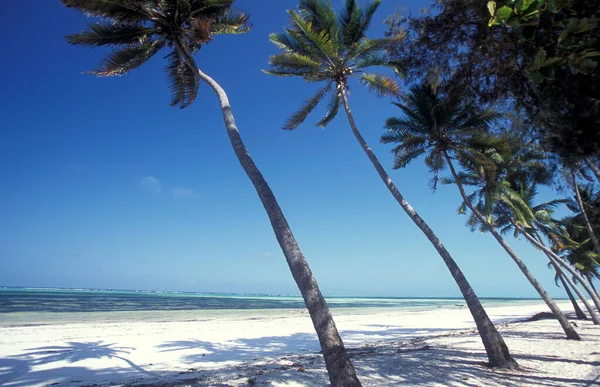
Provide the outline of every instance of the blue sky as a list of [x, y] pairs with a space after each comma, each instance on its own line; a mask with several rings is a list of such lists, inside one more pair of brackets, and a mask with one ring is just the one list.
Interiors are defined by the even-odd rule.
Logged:
[[[203, 84], [197, 103], [184, 110], [169, 107], [169, 96], [161, 56], [125, 77], [99, 79], [82, 73], [96, 66], [104, 50], [66, 45], [63, 36], [81, 30], [87, 22], [82, 15], [52, 0], [27, 3], [11, 1], [4, 5], [3, 24], [10, 33], [0, 46], [2, 85], [0, 99], [3, 121], [0, 131], [0, 262], [0, 285], [110, 288], [298, 294], [259, 200], [230, 148], [215, 95]], [[286, 9], [295, 8], [296, 0], [238, 0], [238, 6], [251, 14], [254, 28], [247, 36], [218, 37], [198, 54], [196, 62], [228, 91], [243, 139], [273, 189], [325, 295], [412, 296], [460, 296], [459, 291], [438, 255], [389, 194], [353, 137], [344, 116], [340, 115], [326, 130], [314, 127], [320, 116], [314, 115], [294, 133], [281, 130], [282, 123], [316, 88], [298, 80], [274, 78], [261, 72], [276, 49], [268, 40], [268, 33], [281, 31], [286, 22]], [[536, 297], [536, 293], [491, 236], [470, 232], [456, 211], [460, 198], [454, 187], [442, 187], [434, 195], [428, 187], [429, 173], [420, 162], [391, 174], [405, 196], [442, 239], [480, 296]], [[386, 99], [379, 99], [354, 86], [350, 99], [359, 127], [386, 167], [393, 163], [389, 147], [378, 144], [384, 120], [398, 112]], [[564, 296], [555, 286], [541, 254], [521, 241], [514, 241], [514, 246], [553, 296]], [[369, 36], [382, 36], [385, 27], [379, 22], [401, 5], [417, 13], [424, 2], [384, 0]]]

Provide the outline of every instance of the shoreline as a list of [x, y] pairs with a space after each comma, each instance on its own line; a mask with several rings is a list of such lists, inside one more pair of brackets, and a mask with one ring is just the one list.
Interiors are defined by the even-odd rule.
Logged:
[[[279, 309], [272, 314], [260, 316], [261, 311], [254, 310], [237, 316], [220, 314], [207, 319], [112, 321], [55, 322], [48, 325], [0, 327], [0, 384], [9, 387], [55, 385], [59, 386], [114, 385], [179, 385], [181, 378], [196, 379], [195, 385], [247, 386], [251, 377], [255, 384], [277, 386], [311, 386], [326, 383], [325, 369], [318, 352], [320, 348], [309, 317], [300, 311], [283, 315]], [[470, 358], [466, 363], [459, 361], [460, 366], [482, 373], [494, 372], [474, 365], [487, 360], [467, 308], [420, 311], [394, 310], [380, 308], [361, 314], [365, 309], [353, 313], [333, 308], [332, 312], [361, 378], [365, 380], [365, 385], [393, 385], [406, 377], [401, 369], [393, 365], [398, 359], [392, 354], [409, 353], [411, 357], [433, 356], [452, 348], [456, 351], [466, 345], [461, 358]], [[575, 321], [585, 341], [573, 343], [562, 339], [557, 321], [515, 322], [547, 310], [542, 302], [535, 305], [487, 306], [487, 312], [503, 334], [515, 359], [529, 363], [531, 359], [519, 358], [519, 352], [540, 350], [555, 351], [567, 346], [571, 354], [581, 361], [590, 355], [600, 361], [600, 352], [594, 350], [600, 343], [600, 334], [591, 323]], [[371, 361], [380, 364], [385, 371], [379, 374], [387, 380], [372, 384], [367, 370], [373, 368]], [[576, 368], [600, 369], [600, 362], [585, 364], [569, 363], [559, 371], [566, 375]], [[559, 302], [560, 307], [568, 312], [572, 306], [567, 302]], [[533, 344], [527, 334], [540, 338]], [[290, 382], [276, 382], [282, 378]], [[518, 333], [524, 329], [528, 334]], [[303, 365], [304, 371], [297, 371]]]

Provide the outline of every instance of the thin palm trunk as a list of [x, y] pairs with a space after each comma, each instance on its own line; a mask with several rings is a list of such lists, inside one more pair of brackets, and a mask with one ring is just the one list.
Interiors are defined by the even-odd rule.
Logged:
[[512, 222], [513, 226], [529, 241], [537, 247], [545, 252], [570, 273], [578, 280], [592, 299], [597, 309], [600, 310], [600, 299], [594, 290], [588, 284], [580, 273], [569, 265], [563, 258], [559, 256], [553, 251], [549, 248], [532, 237], [529, 233], [525, 232], [522, 227], [514, 222]]
[[277, 239], [307, 307], [319, 340], [329, 376], [331, 385], [335, 387], [356, 387], [361, 386], [328, 307], [306, 260], [301, 252], [284, 215], [272, 191], [261, 173], [250, 156], [239, 134], [228, 98], [225, 92], [219, 84], [207, 75], [198, 69], [199, 77], [210, 86], [218, 96], [220, 103], [227, 132], [234, 151], [241, 165], [254, 186], [267, 213]]
[[563, 287], [574, 309], [577, 318], [583, 320], [589, 320], [585, 314], [581, 309], [579, 305], [575, 299], [563, 275], [556, 264], [552, 263], [552, 264]]
[[[561, 269], [560, 264], [552, 255], [545, 251], [544, 252], [555, 269], [575, 309], [576, 314], [579, 319], [581, 314], [585, 320], [587, 318], [574, 299], [569, 289], [569, 285], [574, 290], [590, 314], [592, 320], [595, 325], [600, 325], [600, 318], [588, 301], [585, 296], [570, 277]], [[534, 229], [535, 238], [539, 243], [545, 247], [547, 247], [539, 233]], [[511, 218], [512, 225], [516, 224]], [[503, 216], [507, 217], [506, 212]]]
[[494, 367], [514, 369], [518, 368], [518, 364], [511, 356], [509, 350], [502, 337], [490, 319], [474, 291], [461, 270], [452, 257], [432, 230], [405, 199], [398, 190], [370, 147], [359, 132], [353, 117], [344, 88], [341, 86], [342, 99], [353, 134], [377, 171], [382, 180], [390, 192], [410, 218], [425, 235], [440, 255], [458, 286], [465, 300], [475, 322], [488, 357], [490, 367]]
[[577, 202], [584, 220], [586, 227], [591, 239], [595, 249], [596, 253], [600, 254], [600, 244], [595, 234], [592, 226], [587, 215], [587, 212], [584, 205], [579, 188], [579, 186], [576, 180], [574, 172], [571, 169], [571, 175], [573, 182], [573, 186], [576, 196]]
[[[600, 298], [600, 296], [594, 285], [591, 277], [590, 276], [586, 276], [586, 278], [588, 282], [591, 287], [591, 288], [594, 292], [596, 296], [596, 297]], [[600, 312], [600, 309], [599, 310]]]
[[588, 157], [584, 157], [584, 161], [593, 173], [600, 184], [600, 169], [596, 163]]
[[477, 218], [490, 232], [513, 260], [541, 297], [550, 309], [561, 325], [568, 339], [580, 340], [580, 337], [569, 322], [564, 314], [529, 270], [525, 264], [497, 231], [485, 218], [470, 201], [454, 168], [452, 161], [447, 153], [444, 150], [444, 156], [447, 161], [453, 177], [463, 199], [467, 206]]

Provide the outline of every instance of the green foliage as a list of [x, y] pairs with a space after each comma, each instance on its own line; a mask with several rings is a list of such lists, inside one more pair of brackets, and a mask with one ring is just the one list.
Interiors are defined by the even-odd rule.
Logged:
[[399, 96], [400, 88], [395, 79], [389, 76], [364, 72], [365, 69], [376, 66], [389, 68], [399, 75], [404, 69], [400, 62], [391, 59], [387, 51], [390, 46], [398, 42], [398, 38], [368, 39], [365, 34], [382, 0], [371, 0], [363, 9], [353, 0], [348, 0], [338, 16], [328, 0], [300, 0], [297, 10], [288, 11], [290, 15], [289, 24], [284, 33], [270, 34], [270, 41], [283, 51], [270, 57], [269, 68], [265, 73], [283, 77], [299, 77], [308, 82], [326, 82], [325, 86], [311, 98], [304, 103], [298, 111], [291, 116], [284, 125], [284, 129], [292, 130], [298, 127], [329, 93], [326, 115], [316, 125], [324, 127], [332, 121], [339, 111], [342, 103], [342, 94], [347, 91], [349, 79], [355, 77], [372, 92], [380, 96]]
[[503, 147], [504, 143], [489, 133], [491, 128], [501, 117], [498, 113], [485, 109], [475, 109], [464, 101], [459, 94], [441, 94], [438, 89], [428, 84], [412, 87], [404, 102], [394, 104], [402, 110], [403, 116], [389, 118], [386, 122], [387, 133], [381, 137], [381, 142], [399, 144], [392, 150], [395, 155], [394, 169], [403, 168], [419, 156], [426, 155], [425, 162], [433, 174], [432, 187], [436, 189], [440, 171], [446, 167], [445, 155], [450, 154], [462, 163], [469, 163], [481, 165], [494, 165], [487, 152], [490, 149], [498, 149]]
[[[574, 214], [572, 216], [568, 216], [561, 220], [561, 225], [565, 228], [567, 237], [561, 240], [560, 250], [565, 257], [585, 276], [589, 278], [594, 277], [600, 279], [600, 256], [594, 251], [594, 247], [585, 224], [584, 218], [576, 201], [573, 199], [566, 203], [568, 207]], [[581, 187], [581, 194], [589, 220], [595, 230], [600, 229], [600, 192], [594, 190], [593, 185], [589, 185]]]
[[165, 70], [172, 95], [172, 105], [183, 108], [190, 105], [196, 99], [199, 83], [197, 69], [193, 56], [204, 44], [209, 43], [214, 35], [247, 33], [251, 27], [248, 16], [232, 7], [234, 0], [61, 0], [64, 6], [78, 10], [88, 16], [101, 19], [81, 32], [65, 37], [70, 44], [90, 46], [114, 46], [118, 48], [107, 55], [96, 69], [90, 72], [98, 76], [113, 76], [122, 75], [141, 66], [162, 49], [167, 47], [171, 50], [166, 56], [168, 63]]
[[[407, 77], [409, 81], [419, 81], [427, 74], [435, 72], [448, 88], [457, 90], [476, 105], [487, 106], [491, 104], [517, 118], [513, 125], [519, 125], [518, 135], [524, 138], [533, 139], [547, 151], [567, 159], [580, 160], [584, 157], [597, 158], [600, 150], [600, 73], [596, 67], [600, 30], [595, 20], [600, 19], [600, 0], [540, 1], [541, 2], [499, 0], [492, 2], [477, 0], [436, 0], [431, 11], [420, 16], [406, 18], [397, 14], [391, 19], [389, 36], [403, 35], [407, 37], [393, 48], [393, 58], [408, 64]], [[496, 17], [494, 29], [487, 27], [491, 14]]]
[[538, 52], [534, 63], [528, 67], [534, 82], [542, 82], [547, 79], [553, 79], [554, 66], [565, 66], [573, 73], [578, 74], [591, 75], [596, 72], [600, 58], [600, 38], [598, 34], [598, 16], [582, 17], [572, 7], [574, 2], [565, 0], [524, 0], [516, 1], [512, 0], [497, 10], [496, 1], [490, 1], [488, 5], [491, 13], [490, 26], [503, 25], [521, 29], [524, 39], [531, 38], [540, 26], [540, 14], [547, 13], [552, 20], [553, 28], [562, 30], [556, 42], [556, 48], [554, 56], [547, 58], [547, 53], [542, 47]]

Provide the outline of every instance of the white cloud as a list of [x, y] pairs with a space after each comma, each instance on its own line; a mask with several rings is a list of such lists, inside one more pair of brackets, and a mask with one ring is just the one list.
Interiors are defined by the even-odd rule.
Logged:
[[156, 178], [152, 176], [148, 176], [143, 178], [140, 180], [140, 187], [144, 190], [150, 193], [157, 195], [161, 193], [162, 189], [162, 183]]
[[258, 255], [256, 258], [258, 261], [271, 261], [275, 259], [275, 255], [273, 253], [269, 252], [264, 252], [259, 254]]
[[182, 198], [187, 198], [194, 197], [195, 193], [193, 189], [185, 188], [175, 188], [171, 191], [174, 197], [179, 199]]

